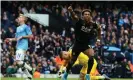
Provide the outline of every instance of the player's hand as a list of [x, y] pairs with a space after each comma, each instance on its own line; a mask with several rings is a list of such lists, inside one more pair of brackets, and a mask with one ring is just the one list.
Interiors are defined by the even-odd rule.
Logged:
[[73, 11], [72, 6], [69, 6], [68, 9], [69, 12], [72, 12]]
[[17, 41], [23, 38], [22, 36], [18, 38], [17, 37]]
[[7, 38], [3, 41], [7, 43], [12, 41], [12, 39], [11, 38]]
[[62, 76], [62, 72], [58, 72], [58, 77], [61, 78]]

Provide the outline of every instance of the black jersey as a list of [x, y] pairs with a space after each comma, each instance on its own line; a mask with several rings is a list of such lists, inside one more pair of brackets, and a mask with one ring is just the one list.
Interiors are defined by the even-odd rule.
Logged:
[[97, 24], [95, 22], [91, 22], [87, 24], [85, 24], [85, 22], [83, 20], [79, 19], [80, 20], [76, 23], [75, 28], [75, 39], [76, 41], [75, 42], [79, 44], [81, 43], [82, 44], [87, 44], [88, 45], [92, 43], [92, 41], [94, 41], [95, 40], [97, 36], [98, 28]]

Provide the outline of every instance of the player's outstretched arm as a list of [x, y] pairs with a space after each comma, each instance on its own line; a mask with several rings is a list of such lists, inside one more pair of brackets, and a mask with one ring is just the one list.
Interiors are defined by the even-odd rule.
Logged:
[[17, 41], [17, 38], [7, 38], [3, 41], [8, 42]]
[[79, 20], [79, 18], [75, 13], [72, 8], [72, 6], [70, 6], [69, 5], [68, 10], [71, 14], [72, 15], [72, 19], [77, 20]]

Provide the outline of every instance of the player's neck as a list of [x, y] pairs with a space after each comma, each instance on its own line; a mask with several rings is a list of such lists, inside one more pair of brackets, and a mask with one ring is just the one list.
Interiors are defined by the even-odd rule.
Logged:
[[20, 26], [24, 24], [26, 23], [22, 22], [21, 21]]
[[88, 20], [86, 21], [85, 19], [85, 23], [87, 23], [87, 24], [91, 22], [92, 21]]

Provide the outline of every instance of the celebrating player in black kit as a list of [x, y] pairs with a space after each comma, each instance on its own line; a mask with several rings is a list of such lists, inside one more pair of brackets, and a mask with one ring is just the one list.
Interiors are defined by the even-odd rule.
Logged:
[[82, 15], [83, 19], [80, 18], [76, 15], [71, 6], [69, 6], [68, 9], [72, 16], [72, 19], [77, 20], [77, 22], [75, 26], [75, 42], [73, 46], [72, 53], [72, 58], [71, 63], [70, 61], [67, 67], [66, 66], [66, 71], [63, 76], [63, 80], [67, 80], [68, 73], [74, 63], [77, 59], [77, 58], [80, 53], [81, 52], [82, 52], [87, 55], [88, 55], [89, 59], [88, 64], [88, 69], [87, 73], [89, 74], [94, 62], [93, 63], [93, 59], [94, 51], [92, 47], [93, 43], [96, 43], [94, 42], [98, 39], [100, 39], [101, 35], [100, 36], [101, 32], [100, 27], [96, 24], [97, 23], [92, 21], [91, 12], [89, 9], [86, 9], [82, 11]]

